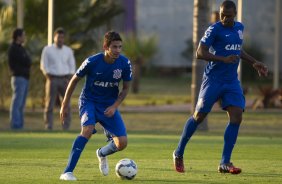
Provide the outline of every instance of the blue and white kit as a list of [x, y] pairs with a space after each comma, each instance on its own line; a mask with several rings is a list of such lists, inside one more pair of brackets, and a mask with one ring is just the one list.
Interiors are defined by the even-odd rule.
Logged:
[[119, 83], [122, 79], [124, 82], [132, 80], [132, 70], [130, 62], [127, 58], [121, 55], [116, 59], [114, 63], [110, 64], [104, 61], [104, 53], [100, 53], [90, 57], [86, 59], [77, 71], [76, 74], [78, 77], [82, 77], [86, 76], [86, 81], [80, 96], [79, 104], [81, 123], [82, 126], [90, 125], [94, 125], [98, 122], [109, 132], [113, 135], [118, 136], [126, 136], [126, 129], [124, 123], [120, 114], [117, 109], [115, 113], [112, 117], [106, 117], [104, 114], [105, 109], [113, 104], [117, 99], [119, 92]]
[[[203, 81], [201, 87], [196, 108], [196, 111], [201, 112], [207, 113], [211, 111], [213, 105], [217, 100], [221, 99], [223, 109], [229, 106], [234, 106], [239, 107], [243, 109], [245, 108], [245, 98], [238, 78], [237, 69], [240, 61], [239, 59], [234, 63], [225, 63], [221, 61], [209, 61], [205, 69], [203, 77]], [[206, 31], [200, 42], [204, 45], [208, 47], [212, 47], [214, 51], [213, 55], [223, 56], [236, 55], [240, 56], [242, 47], [243, 39], [243, 34], [244, 26], [239, 22], [234, 22], [234, 27], [224, 27], [221, 22], [217, 22], [209, 27]]]

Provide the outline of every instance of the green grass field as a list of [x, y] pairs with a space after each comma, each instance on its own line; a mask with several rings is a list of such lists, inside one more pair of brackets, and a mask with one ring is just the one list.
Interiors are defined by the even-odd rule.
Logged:
[[[176, 173], [173, 168], [172, 153], [176, 146], [184, 124], [189, 115], [189, 112], [159, 112], [122, 112], [128, 131], [129, 143], [127, 149], [109, 157], [110, 173], [106, 178], [99, 173], [97, 157], [95, 153], [96, 149], [106, 144], [104, 135], [102, 134], [101, 127], [97, 127], [98, 133], [94, 135], [87, 145], [75, 170], [75, 175], [78, 179], [77, 183], [92, 183], [111, 184], [119, 183], [186, 184], [190, 183], [209, 184], [241, 183], [252, 184], [277, 184], [282, 183], [282, 116], [281, 109], [262, 111], [252, 111], [247, 108], [232, 159], [235, 165], [241, 167], [244, 171], [239, 175], [221, 174], [217, 173], [217, 167], [220, 160], [223, 142], [223, 134], [228, 118], [225, 112], [213, 112], [208, 117], [209, 132], [197, 131], [188, 145], [185, 154], [186, 174]], [[50, 132], [44, 132], [43, 115], [41, 107], [36, 107], [33, 112], [29, 101], [25, 115], [25, 126], [23, 131], [11, 131], [9, 127], [9, 111], [0, 111], [0, 184], [25, 184], [36, 183], [41, 184], [72, 183], [59, 180], [59, 176], [65, 168], [72, 143], [80, 130], [79, 120], [77, 110], [73, 110], [73, 121], [69, 132], [62, 132], [59, 121], [58, 109], [55, 110], [54, 130]], [[186, 77], [176, 79], [168, 79], [162, 80], [158, 78], [142, 79], [140, 91], [137, 95], [130, 93], [124, 103], [126, 107], [153, 105], [176, 104], [182, 104], [190, 101], [190, 84]], [[131, 158], [138, 164], [138, 173], [135, 179], [131, 181], [120, 180], [115, 176], [114, 169], [116, 163], [123, 158]], [[77, 98], [80, 90], [74, 92], [73, 107], [77, 107]], [[255, 91], [254, 96], [251, 92], [247, 97], [253, 99], [259, 94]], [[5, 102], [8, 108], [9, 99]]]
[[[187, 146], [185, 157], [186, 168], [187, 172], [183, 174], [176, 173], [172, 166], [172, 152], [177, 145], [180, 134], [188, 113], [172, 112], [141, 113], [124, 112], [122, 113], [128, 129], [129, 144], [127, 149], [109, 157], [110, 173], [106, 178], [99, 173], [97, 159], [94, 151], [106, 143], [100, 127], [98, 127], [98, 134], [92, 137], [83, 153], [75, 171], [75, 175], [79, 179], [76, 183], [145, 183], [161, 184], [168, 183], [234, 183], [261, 184], [270, 183], [277, 184], [282, 182], [282, 121], [282, 114], [278, 111], [265, 111], [263, 112], [248, 112], [244, 114], [244, 121], [241, 127], [239, 137], [233, 155], [234, 164], [242, 167], [243, 171], [241, 175], [218, 174], [217, 168], [221, 155], [223, 140], [222, 135], [224, 131], [227, 119], [226, 114], [222, 112], [214, 112], [209, 115], [209, 132], [198, 131]], [[66, 164], [68, 156], [73, 140], [79, 132], [78, 116], [75, 112], [70, 132], [62, 132], [57, 118], [53, 132], [44, 132], [43, 127], [42, 112], [27, 112], [25, 130], [21, 131], [9, 131], [8, 112], [0, 112], [0, 184], [7, 184], [38, 183], [42, 184], [53, 183], [68, 183], [58, 179]], [[139, 166], [136, 178], [132, 181], [124, 181], [117, 178], [114, 172], [114, 166], [121, 158], [132, 158]], [[58, 118], [58, 111], [54, 115]]]
[[[98, 168], [98, 162], [94, 151], [105, 144], [105, 137], [101, 134], [95, 135], [88, 143], [75, 170], [75, 174], [78, 179], [77, 183], [101, 183], [105, 184], [120, 183], [151, 183], [155, 184], [174, 183], [200, 183], [204, 184], [209, 183], [219, 184], [229, 183], [268, 184], [272, 183], [277, 184], [282, 182], [282, 177], [281, 173], [282, 169], [282, 137], [273, 138], [254, 136], [255, 137], [243, 136], [239, 137], [237, 144], [234, 150], [233, 159], [236, 165], [242, 167], [243, 171], [240, 175], [221, 174], [217, 172], [217, 166], [220, 159], [222, 147], [222, 136], [209, 136], [195, 135], [187, 147], [185, 159], [187, 173], [183, 174], [176, 173], [173, 169], [172, 164], [172, 152], [178, 141], [178, 136], [174, 135], [165, 135], [135, 134], [133, 133], [128, 135], [129, 139], [129, 144], [127, 149], [109, 157], [110, 173], [107, 177], [100, 175]], [[71, 145], [76, 133], [36, 133], [20, 132], [16, 133], [6, 132], [1, 132], [0, 137], [0, 184], [44, 183], [72, 183], [61, 181], [58, 179], [66, 164]], [[135, 179], [131, 181], [126, 181], [118, 179], [115, 175], [114, 170], [115, 164], [122, 158], [130, 158], [137, 162], [138, 168], [138, 173]]]

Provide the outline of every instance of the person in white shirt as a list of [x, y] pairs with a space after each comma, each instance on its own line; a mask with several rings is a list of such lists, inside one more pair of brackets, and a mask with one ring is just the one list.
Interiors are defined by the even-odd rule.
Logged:
[[[69, 81], [72, 76], [75, 72], [76, 68], [74, 55], [72, 49], [64, 44], [65, 32], [63, 28], [57, 28], [54, 33], [54, 43], [51, 45], [45, 46], [42, 52], [40, 64], [40, 68], [46, 78], [45, 91], [45, 103], [44, 116], [45, 130], [52, 130], [53, 126], [53, 109], [55, 105], [57, 97], [63, 98]], [[62, 128], [65, 130], [69, 129], [71, 119], [70, 112], [68, 118], [66, 118]], [[68, 105], [70, 109], [70, 104], [68, 104]]]

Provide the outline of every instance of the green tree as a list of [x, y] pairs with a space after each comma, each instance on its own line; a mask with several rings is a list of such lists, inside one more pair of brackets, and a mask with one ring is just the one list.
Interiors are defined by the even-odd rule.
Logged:
[[124, 35], [124, 39], [123, 50], [125, 54], [130, 60], [132, 63], [133, 71], [132, 92], [134, 93], [138, 93], [139, 91], [139, 86], [141, 75], [141, 69], [154, 55], [157, 51], [156, 40], [156, 38], [152, 36], [151, 37], [143, 38], [139, 38], [137, 37], [133, 34], [129, 34], [125, 36]]
[[10, 34], [12, 30], [11, 28], [10, 28], [13, 22], [13, 7], [2, 2], [0, 2], [0, 33], [1, 31], [0, 38], [0, 88], [0, 109], [5, 109], [5, 103], [7, 98], [11, 93], [9, 75], [9, 70], [7, 62], [3, 62], [7, 60], [7, 52], [9, 44], [7, 40], [7, 35], [9, 35], [8, 39], [9, 37], [10, 39]]
[[[123, 12], [123, 8], [119, 1], [105, 0], [83, 0], [79, 1], [75, 0], [59, 0], [54, 2], [54, 27], [64, 27], [67, 32], [66, 44], [71, 46], [74, 49], [76, 60], [81, 62], [86, 57], [96, 51], [97, 51], [100, 46], [100, 28], [107, 24], [116, 16]], [[39, 68], [39, 63], [42, 49], [47, 43], [47, 27], [48, 23], [47, 19], [48, 15], [48, 0], [24, 0], [24, 11], [24, 26], [27, 36], [25, 46], [31, 55], [33, 63], [30, 83], [29, 96], [31, 96], [32, 104], [35, 108], [38, 103], [38, 99], [42, 99], [44, 95], [44, 79]], [[1, 33], [0, 38], [1, 43], [0, 48], [0, 55], [1, 59], [0, 63], [7, 61], [7, 49], [11, 39], [11, 32], [16, 26], [16, 1], [13, 1], [12, 5], [0, 4], [1, 11], [0, 24]], [[4, 94], [3, 89], [10, 89], [10, 84], [6, 82], [4, 84], [2, 81], [10, 81], [9, 75], [7, 75], [0, 82], [1, 92], [1, 98], [5, 98], [10, 96], [10, 91]], [[0, 68], [1, 76], [5, 74], [2, 71], [3, 67]], [[39, 100], [40, 104], [41, 106], [41, 100]]]

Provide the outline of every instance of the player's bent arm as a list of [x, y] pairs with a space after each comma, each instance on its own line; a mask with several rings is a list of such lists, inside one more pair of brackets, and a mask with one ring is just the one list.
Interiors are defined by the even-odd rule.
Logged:
[[119, 94], [117, 99], [113, 105], [116, 109], [122, 102], [126, 97], [129, 91], [130, 85], [130, 81], [123, 81], [123, 86], [122, 90]]
[[268, 70], [267, 66], [266, 66], [261, 62], [258, 61], [247, 53], [247, 52], [242, 49], [241, 52], [241, 56], [240, 54], [241, 59], [245, 61], [254, 67], [257, 71], [260, 77], [261, 76], [267, 76], [268, 74]]
[[240, 58], [248, 63], [253, 66], [253, 64], [254, 64], [259, 61], [257, 61], [257, 60], [250, 55], [244, 50], [242, 48]]
[[208, 61], [215, 61], [230, 62], [234, 61], [234, 58], [232, 58], [228, 59], [228, 57], [218, 56], [213, 54], [209, 52], [209, 47], [201, 43], [200, 43], [196, 52], [196, 58], [198, 59], [202, 59]]
[[79, 77], [75, 74], [74, 74], [71, 79], [67, 87], [64, 98], [62, 104], [63, 105], [67, 105], [70, 101], [71, 96], [73, 92], [76, 87], [77, 83], [79, 82], [81, 78]]
[[78, 82], [81, 78], [79, 77], [75, 74], [71, 79], [66, 90], [64, 98], [62, 102], [61, 108], [60, 111], [60, 117], [62, 121], [63, 124], [64, 122], [64, 120], [68, 113], [71, 113], [69, 112], [68, 112], [68, 108], [67, 108], [70, 101], [71, 96]]

